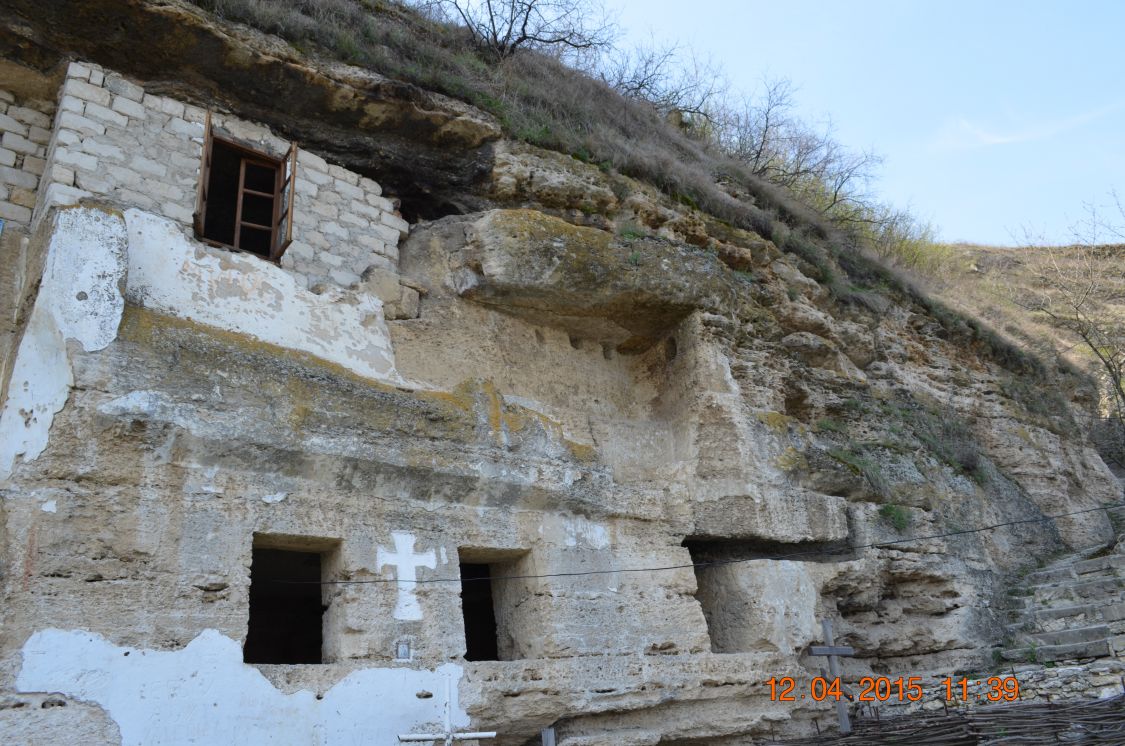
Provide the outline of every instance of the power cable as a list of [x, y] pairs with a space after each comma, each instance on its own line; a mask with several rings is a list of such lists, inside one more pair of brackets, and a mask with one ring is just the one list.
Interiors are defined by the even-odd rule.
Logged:
[[[479, 581], [498, 581], [590, 576], [623, 573], [646, 573], [729, 565], [755, 561], [776, 561], [811, 555], [824, 556], [827, 552], [823, 549], [812, 549], [768, 556], [726, 559], [686, 564], [639, 568], [623, 568], [553, 573], [471, 578], [436, 578], [409, 580], [389, 579], [385, 578], [357, 580], [299, 581], [274, 580], [274, 582], [292, 584], [343, 585], [370, 584], [410, 583], [417, 585], [443, 583], [465, 583]], [[883, 548], [901, 544], [978, 533], [1013, 526], [1045, 522], [1095, 512], [1125, 508], [1124, 502], [1070, 512], [1005, 522], [980, 527], [857, 545], [842, 545], [840, 555], [870, 548]]]

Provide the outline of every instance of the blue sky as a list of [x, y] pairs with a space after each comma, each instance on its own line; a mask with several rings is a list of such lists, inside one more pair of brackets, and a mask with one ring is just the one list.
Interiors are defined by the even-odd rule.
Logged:
[[1023, 243], [1028, 233], [1049, 242], [1067, 242], [1087, 203], [1107, 204], [1112, 188], [1125, 193], [1125, 0], [1014, 1], [806, 0], [609, 0], [631, 40], [679, 41], [718, 62], [738, 89], [754, 91], [764, 76], [787, 78], [795, 85], [799, 116], [811, 122], [832, 119], [838, 140], [853, 148], [872, 148], [886, 159], [876, 189], [880, 197], [933, 222], [943, 239], [1007, 245]]

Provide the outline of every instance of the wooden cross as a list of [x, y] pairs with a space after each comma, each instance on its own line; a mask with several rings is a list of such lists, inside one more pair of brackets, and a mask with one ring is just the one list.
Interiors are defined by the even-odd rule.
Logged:
[[[839, 681], [840, 671], [838, 656], [849, 657], [854, 656], [855, 652], [854, 648], [847, 646], [835, 646], [831, 619], [824, 619], [822, 624], [825, 646], [810, 646], [809, 654], [815, 656], [828, 656], [830, 676]], [[836, 701], [836, 707], [841, 734], [848, 734], [852, 731], [846, 703], [842, 697]]]
[[453, 704], [452, 687], [452, 676], [446, 678], [446, 698], [444, 712], [445, 725], [443, 733], [436, 733], [400, 734], [398, 738], [399, 742], [414, 742], [433, 743], [440, 740], [447, 746], [451, 746], [456, 741], [484, 740], [496, 738], [498, 732], [456, 732], [452, 725], [452, 708]]

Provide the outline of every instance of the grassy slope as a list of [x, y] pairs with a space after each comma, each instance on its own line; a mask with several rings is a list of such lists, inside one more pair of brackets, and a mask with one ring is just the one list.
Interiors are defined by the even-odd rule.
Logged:
[[623, 98], [605, 85], [540, 54], [520, 54], [499, 64], [475, 51], [464, 29], [437, 24], [391, 0], [189, 0], [226, 20], [239, 22], [282, 37], [305, 54], [338, 59], [466, 101], [498, 117], [510, 137], [577, 157], [652, 184], [673, 198], [704, 211], [729, 224], [755, 232], [803, 260], [802, 270], [829, 288], [840, 302], [873, 305], [885, 303], [878, 295], [890, 295], [920, 305], [940, 321], [949, 337], [958, 339], [1017, 374], [1041, 376], [1045, 370], [1036, 357], [1028, 355], [986, 325], [914, 286], [913, 277], [893, 270], [782, 189], [753, 176], [739, 164], [705, 147], [657, 115], [649, 105]]

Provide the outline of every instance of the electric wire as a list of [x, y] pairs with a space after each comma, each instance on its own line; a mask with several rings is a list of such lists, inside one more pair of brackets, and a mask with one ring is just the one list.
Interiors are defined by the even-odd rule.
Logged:
[[1013, 526], [1047, 522], [1089, 513], [1125, 508], [1125, 502], [1057, 514], [1045, 515], [1040, 517], [1003, 522], [980, 527], [853, 545], [840, 545], [837, 551], [831, 553], [822, 548], [762, 556], [733, 558], [683, 564], [635, 568], [622, 568], [575, 571], [539, 574], [528, 574], [473, 578], [443, 577], [410, 580], [393, 578], [383, 578], [352, 580], [291, 581], [278, 579], [272, 582], [292, 584], [342, 585], [411, 583], [418, 585], [449, 583], [491, 582], [620, 574], [648, 573], [730, 565], [758, 561], [777, 561], [812, 555], [822, 556], [839, 554], [843, 559], [846, 555], [865, 549], [890, 548], [897, 545], [977, 533]]

